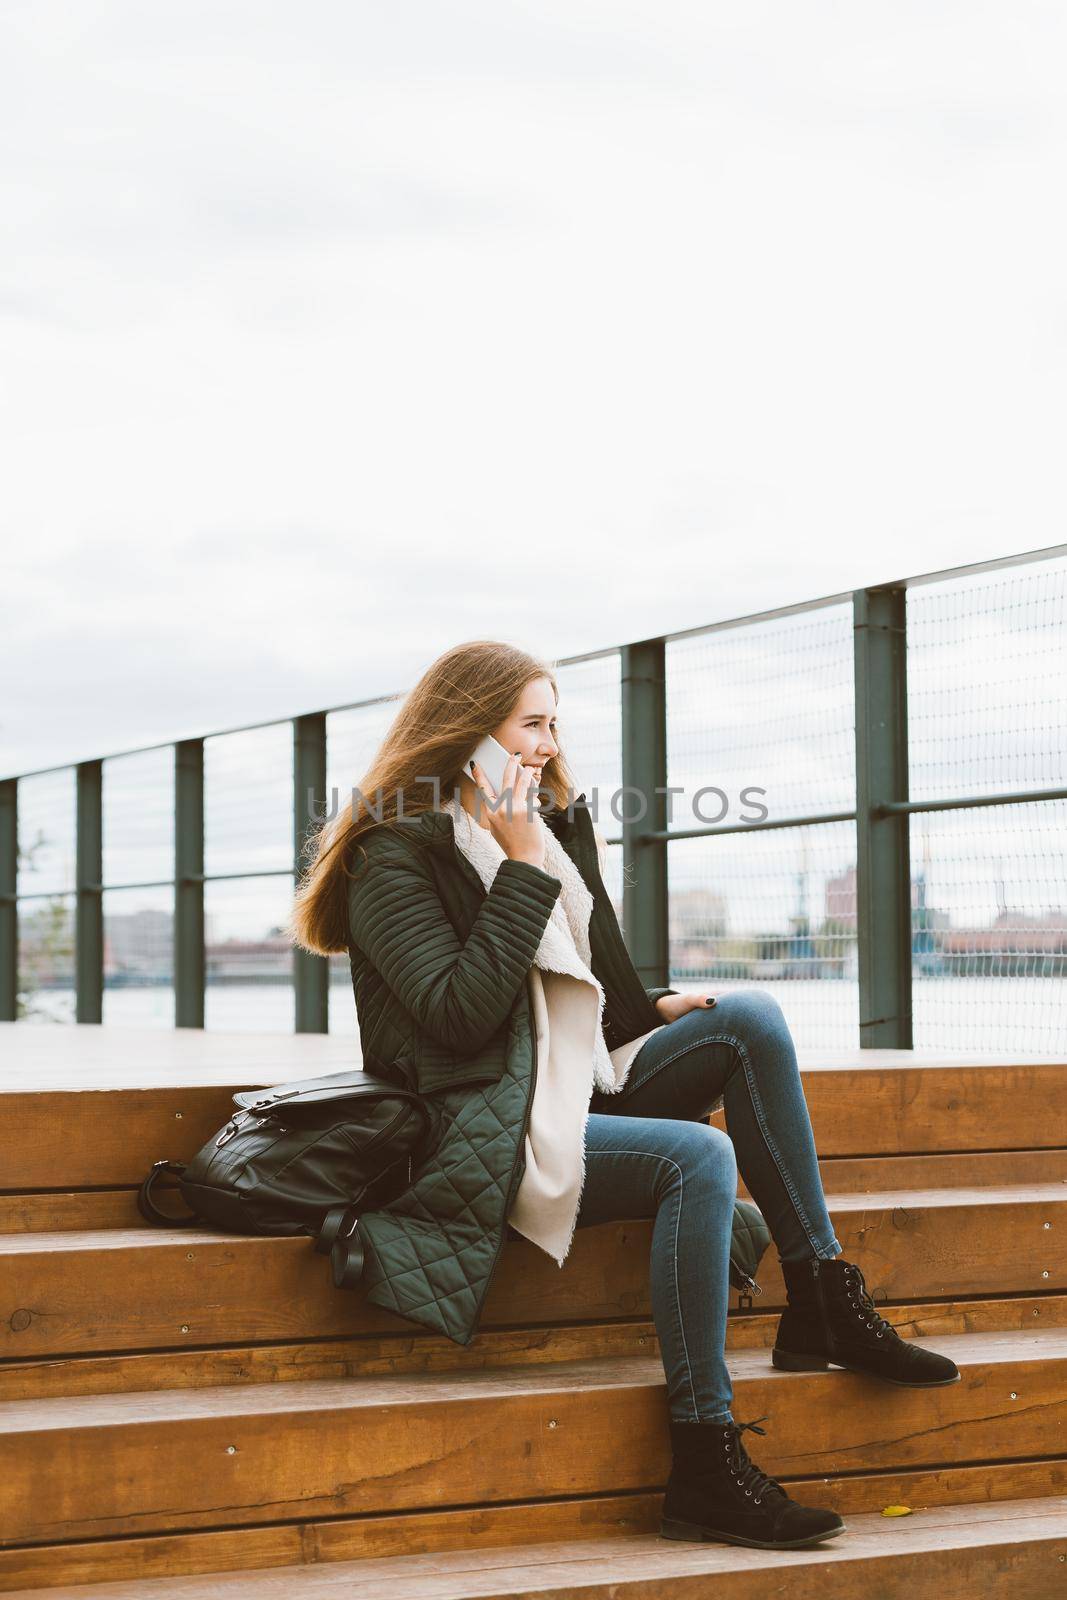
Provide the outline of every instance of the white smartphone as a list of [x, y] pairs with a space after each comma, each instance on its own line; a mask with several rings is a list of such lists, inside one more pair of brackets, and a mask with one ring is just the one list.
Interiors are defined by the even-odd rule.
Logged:
[[476, 761], [491, 785], [496, 796], [500, 795], [503, 786], [505, 766], [511, 755], [492, 735], [486, 735], [479, 743], [466, 762], [464, 769], [467, 775], [475, 781], [471, 766], [472, 761]]

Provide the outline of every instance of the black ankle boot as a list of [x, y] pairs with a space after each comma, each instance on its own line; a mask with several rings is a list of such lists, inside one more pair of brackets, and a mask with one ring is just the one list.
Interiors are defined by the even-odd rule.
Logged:
[[827, 1370], [831, 1364], [899, 1385], [918, 1387], [939, 1386], [959, 1381], [961, 1375], [954, 1361], [901, 1338], [890, 1323], [877, 1312], [859, 1267], [840, 1257], [781, 1263], [789, 1302], [780, 1319], [771, 1358], [773, 1367], [789, 1371]]
[[761, 1548], [797, 1548], [812, 1545], [844, 1531], [846, 1526], [835, 1511], [795, 1503], [777, 1480], [762, 1472], [749, 1458], [740, 1434], [747, 1428], [763, 1434], [758, 1422], [740, 1423], [669, 1421], [673, 1463], [664, 1499], [660, 1533], [667, 1539], [701, 1541], [716, 1540]]

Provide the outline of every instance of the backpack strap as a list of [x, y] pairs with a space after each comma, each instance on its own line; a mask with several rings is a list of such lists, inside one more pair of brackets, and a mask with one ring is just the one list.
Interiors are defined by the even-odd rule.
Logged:
[[202, 1220], [195, 1212], [185, 1217], [174, 1217], [161, 1210], [154, 1201], [152, 1191], [161, 1175], [166, 1172], [180, 1178], [186, 1169], [186, 1164], [160, 1160], [155, 1163], [138, 1190], [137, 1197], [137, 1207], [144, 1220], [155, 1224], [172, 1227], [191, 1226]]
[[358, 1214], [354, 1206], [332, 1208], [326, 1215], [316, 1241], [316, 1251], [330, 1254], [334, 1287], [350, 1289], [356, 1288], [362, 1277], [364, 1262], [364, 1248], [358, 1229]]
[[337, 1206], [327, 1211], [316, 1239], [315, 1248], [318, 1253], [329, 1254], [345, 1219], [353, 1208], [349, 1206]]

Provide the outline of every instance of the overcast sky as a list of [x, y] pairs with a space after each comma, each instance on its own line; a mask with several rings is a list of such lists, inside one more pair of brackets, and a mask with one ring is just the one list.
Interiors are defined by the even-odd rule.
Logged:
[[387, 3], [0, 1], [4, 248], [0, 260], [0, 403], [3, 409], [2, 775], [403, 689], [439, 651], [466, 637], [506, 637], [551, 658], [944, 566], [1047, 546], [1065, 538], [1067, 14], [1058, 4], [671, 0], [391, 0]]

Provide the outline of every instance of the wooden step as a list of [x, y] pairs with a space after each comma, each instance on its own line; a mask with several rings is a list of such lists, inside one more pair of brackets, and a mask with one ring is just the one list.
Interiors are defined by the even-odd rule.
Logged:
[[[454, 1510], [346, 1517], [210, 1531], [137, 1536], [0, 1550], [0, 1592], [48, 1589], [123, 1579], [143, 1581], [164, 1575], [238, 1573], [286, 1566], [303, 1569], [325, 1563], [362, 1563], [423, 1553], [436, 1556], [453, 1551], [480, 1555], [504, 1545], [537, 1545], [551, 1541], [595, 1541], [627, 1535], [657, 1535], [660, 1526], [662, 1490], [617, 1496], [579, 1497]], [[975, 1502], [1000, 1504], [1005, 1516], [1015, 1514], [1017, 1501], [1067, 1495], [1067, 1460], [997, 1463], [994, 1476], [986, 1466], [781, 1480], [798, 1501], [835, 1509], [854, 1530], [864, 1514], [884, 1523], [884, 1507], [902, 1504], [910, 1509], [910, 1526], [933, 1520], [942, 1508], [953, 1507], [966, 1517]], [[402, 1570], [395, 1570], [398, 1596], [406, 1593]], [[162, 1585], [145, 1589], [146, 1597], [171, 1593]], [[96, 1587], [88, 1592], [98, 1600], [108, 1591]], [[291, 1573], [293, 1584], [303, 1580], [303, 1573]], [[129, 1594], [141, 1592], [131, 1583]]]
[[[328, 1264], [307, 1239], [250, 1239], [209, 1229], [153, 1231], [135, 1214], [133, 1188], [157, 1156], [186, 1159], [228, 1118], [233, 1090], [359, 1065], [356, 1044], [336, 1037], [0, 1027], [0, 1112], [6, 1117], [0, 1224], [0, 1407], [5, 1484], [0, 1509], [0, 1591], [131, 1595], [298, 1594], [338, 1589], [364, 1594], [598, 1594], [755, 1593], [770, 1553], [655, 1539], [668, 1460], [664, 1380], [647, 1292], [651, 1221], [619, 1222], [580, 1232], [564, 1273], [524, 1240], [509, 1241], [475, 1341], [461, 1348], [331, 1287]], [[1053, 1058], [856, 1050], [800, 1055], [834, 1229], [893, 1324], [960, 1363], [964, 1381], [938, 1390], [902, 1390], [845, 1372], [777, 1374], [768, 1362], [784, 1292], [773, 1243], [758, 1271], [764, 1295], [729, 1317], [727, 1344], [738, 1418], [765, 1417], [766, 1438], [747, 1439], [754, 1458], [809, 1503], [831, 1505], [850, 1517], [850, 1531], [826, 1547], [787, 1556], [824, 1595], [863, 1593], [866, 1572], [881, 1594], [1000, 1592], [1066, 1593], [1061, 1534], [1001, 1539], [1001, 1528], [1041, 1518], [1067, 1488], [1067, 1264], [1060, 1241], [1067, 1218], [1067, 1070]], [[871, 1522], [871, 1551], [840, 1560], [859, 1518]], [[619, 1567], [618, 1534], [630, 1559], [643, 1541], [655, 1561]], [[923, 1528], [938, 1516], [937, 1533], [909, 1548], [898, 1530]], [[887, 1503], [911, 1504], [916, 1515], [892, 1520], [875, 1515]]]
[[[1042, 1150], [1022, 1150], [882, 1156], [821, 1158], [819, 1163], [824, 1192], [832, 1195], [906, 1189], [992, 1187], [1037, 1183], [1067, 1183], [1067, 1148]], [[741, 1179], [738, 1193], [749, 1197], [749, 1191]]]
[[[802, 1083], [819, 1154], [823, 1157], [960, 1152], [996, 1152], [1062, 1148], [1067, 1120], [1067, 1076], [1058, 1064], [976, 1064], [964, 1060], [952, 1065], [928, 1063], [919, 1052], [908, 1062], [909, 1052], [859, 1051], [859, 1057], [888, 1055], [897, 1058], [890, 1064], [867, 1063], [837, 1066], [821, 1062], [802, 1067]], [[709, 1120], [726, 1128], [725, 1109], [720, 1107]]]
[[[1067, 1187], [1067, 1148], [873, 1157], [843, 1157], [819, 1159], [823, 1192], [833, 1195], [950, 1187], [966, 1188], [1059, 1183]], [[137, 1209], [135, 1187], [119, 1189], [0, 1193], [0, 1235], [25, 1231], [89, 1231], [110, 1228], [150, 1228]], [[738, 1195], [752, 1199], [743, 1178], [739, 1178]], [[180, 1201], [174, 1200], [175, 1212], [181, 1212]]]
[[[990, 1503], [982, 1500], [890, 1518], [873, 1512], [848, 1515], [845, 1531], [825, 1543], [803, 1550], [771, 1551], [724, 1544], [666, 1541], [653, 1532], [497, 1546], [477, 1550], [437, 1551], [355, 1561], [320, 1562], [311, 1551], [306, 1565], [64, 1588], [66, 1600], [310, 1600], [522, 1600], [536, 1595], [539, 1600], [764, 1600], [770, 1589], [793, 1600], [857, 1600], [860, 1595], [895, 1600], [937, 1595], [940, 1600], [1024, 1600], [1062, 1600], [1067, 1562], [1067, 1496]], [[14, 1592], [10, 1600], [26, 1600], [36, 1589]]]
[[[333, 1337], [295, 1342], [163, 1350], [146, 1353], [32, 1359], [0, 1363], [0, 1401], [53, 1398], [61, 1395], [130, 1393], [138, 1390], [207, 1387], [227, 1383], [275, 1383], [492, 1367], [651, 1354], [660, 1352], [653, 1320], [645, 1319], [496, 1328], [480, 1331], [467, 1347], [428, 1332]], [[926, 1342], [946, 1335], [1067, 1328], [1067, 1293], [895, 1304], [885, 1310], [901, 1336]], [[726, 1351], [769, 1350], [775, 1340], [781, 1312], [730, 1311], [726, 1339]]]
[[[0, 1238], [0, 1359], [24, 1359], [30, 1356], [317, 1338], [409, 1329], [404, 1319], [371, 1305], [358, 1293], [334, 1288], [327, 1261], [307, 1237], [257, 1238], [200, 1228], [11, 1234]], [[891, 1303], [957, 1296], [1067, 1290], [1067, 1184], [1008, 1188], [949, 1189], [828, 1197], [830, 1213], [845, 1256], [861, 1265], [873, 1296]], [[550, 1315], [553, 1322], [644, 1315], [650, 1311], [648, 1273], [652, 1220], [641, 1219], [578, 1230], [564, 1270], [526, 1240], [509, 1240], [485, 1305], [482, 1327], [530, 1323]], [[786, 1304], [781, 1268], [772, 1242], [760, 1264], [758, 1310]]]
[[[659, 1359], [634, 1357], [551, 1365], [284, 1384], [248, 1385], [13, 1402], [0, 1406], [5, 1491], [0, 1509], [0, 1540], [31, 1544], [304, 1519], [646, 1490], [664, 1484], [669, 1463], [664, 1377]], [[769, 1419], [754, 1456], [769, 1473], [806, 1477], [1064, 1456], [1067, 1412], [1067, 1329], [1041, 1332], [950, 1336], [927, 1342], [958, 1362], [962, 1381], [930, 1389], [892, 1387], [843, 1370], [801, 1374], [775, 1372], [765, 1351], [740, 1351], [731, 1358], [735, 1417]]]
[[[15, 1052], [0, 1076], [0, 1112], [8, 1136], [2, 1185], [5, 1193], [120, 1188], [139, 1183], [154, 1159], [187, 1160], [228, 1119], [235, 1090], [350, 1066], [332, 1035], [286, 1035], [284, 1051], [273, 1036], [216, 1037], [181, 1029], [117, 1043], [114, 1029], [85, 1057], [82, 1036], [93, 1024], [55, 1031], [0, 1024], [0, 1047]], [[1067, 1073], [1055, 1058], [961, 1057], [956, 1061], [934, 1052], [859, 1050], [849, 1053], [800, 1053], [804, 1089], [821, 1158], [1063, 1149], [1067, 1112]], [[62, 1032], [66, 1054], [35, 1063], [31, 1035]], [[270, 1037], [274, 1049], [260, 1051], [263, 1071], [238, 1070], [255, 1055], [254, 1044]], [[126, 1062], [110, 1062], [105, 1051], [128, 1050]], [[195, 1046], [183, 1054], [180, 1035], [197, 1035]], [[306, 1040], [328, 1040], [327, 1047], [308, 1052]], [[722, 1109], [711, 1119], [725, 1128]], [[16, 1041], [3, 1028], [18, 1030]]]

